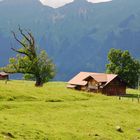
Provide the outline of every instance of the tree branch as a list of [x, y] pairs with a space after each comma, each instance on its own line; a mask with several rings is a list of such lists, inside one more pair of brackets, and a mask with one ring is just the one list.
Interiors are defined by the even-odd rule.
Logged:
[[20, 44], [25, 48], [26, 48], [26, 45], [19, 40], [16, 35], [15, 32], [12, 31], [12, 33], [16, 41]]
[[22, 29], [19, 27], [19, 30], [22, 36], [31, 44], [31, 40], [24, 34]]
[[12, 50], [18, 53], [26, 55], [29, 57], [31, 56], [27, 53], [22, 51], [21, 51], [14, 49], [16, 48], [11, 48]]

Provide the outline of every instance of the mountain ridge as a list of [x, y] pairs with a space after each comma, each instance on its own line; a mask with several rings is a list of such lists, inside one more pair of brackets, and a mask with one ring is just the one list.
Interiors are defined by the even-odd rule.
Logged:
[[22, 28], [30, 29], [35, 36], [37, 43], [41, 48], [46, 50], [51, 58], [53, 59], [57, 67], [57, 73], [56, 80], [67, 80], [80, 71], [86, 71], [105, 72], [105, 65], [107, 62], [107, 54], [110, 48], [125, 49], [129, 50], [134, 57], [139, 58], [140, 44], [140, 25], [138, 24], [140, 21], [140, 13], [139, 6], [140, 2], [139, 0], [135, 0], [135, 2], [126, 0], [113, 0], [112, 2], [96, 4], [92, 4], [88, 2], [79, 0], [56, 9], [47, 6], [43, 6], [39, 1], [31, 0], [9, 0], [11, 1], [5, 0], [0, 5], [0, 46], [2, 46], [0, 50], [0, 55], [2, 58], [0, 61], [0, 65], [2, 66], [8, 63], [8, 57], [16, 55], [10, 50], [11, 44], [17, 46], [16, 42], [14, 41], [10, 32], [13, 30], [16, 32], [19, 24]]

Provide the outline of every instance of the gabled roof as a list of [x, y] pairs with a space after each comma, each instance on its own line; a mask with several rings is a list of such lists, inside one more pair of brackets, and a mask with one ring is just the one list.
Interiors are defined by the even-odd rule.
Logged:
[[4, 76], [8, 76], [8, 73], [2, 72], [0, 72], [0, 75]]
[[83, 86], [87, 84], [87, 81], [82, 81], [93, 73], [81, 72], [80, 73], [73, 77], [68, 83], [68, 84], [77, 85], [82, 85]]
[[107, 74], [107, 82], [104, 86], [108, 85], [111, 81], [117, 77], [119, 75], [113, 74]]
[[95, 81], [100, 82], [107, 82], [107, 74], [101, 74], [103, 73], [99, 74], [95, 74], [91, 75], [83, 80], [87, 81], [89, 77], [94, 79]]
[[78, 74], [67, 83], [73, 85], [78, 85], [85, 86], [87, 83], [86, 79], [89, 77], [91, 77], [97, 81], [98, 82], [105, 82], [105, 85], [103, 86], [105, 86], [111, 82], [111, 81], [117, 77], [117, 75], [113, 74], [98, 73], [86, 72], [81, 72]]

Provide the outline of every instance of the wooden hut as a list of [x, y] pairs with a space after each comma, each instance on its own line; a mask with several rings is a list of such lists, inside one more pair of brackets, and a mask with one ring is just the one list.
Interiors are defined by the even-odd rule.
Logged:
[[86, 72], [81, 72], [78, 74], [68, 82], [68, 88], [71, 88], [79, 90], [87, 91], [97, 93], [102, 93], [108, 95], [122, 95], [126, 94], [126, 85], [124, 81], [117, 75], [113, 74], [96, 73]]
[[8, 80], [9, 78], [9, 74], [4, 72], [0, 72], [0, 80]]

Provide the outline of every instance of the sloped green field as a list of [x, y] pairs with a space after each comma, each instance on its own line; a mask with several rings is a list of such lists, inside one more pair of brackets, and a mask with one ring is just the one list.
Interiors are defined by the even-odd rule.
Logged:
[[[137, 130], [140, 129], [140, 103], [137, 102], [136, 97], [132, 103], [132, 98], [124, 98], [120, 101], [118, 97], [111, 97], [98, 94], [87, 93], [66, 89], [66, 83], [56, 82], [52, 82], [45, 84], [43, 88], [38, 88], [34, 87], [34, 83], [25, 81], [10, 81], [6, 85], [3, 80], [0, 83], [0, 140], [65, 140], [140, 140], [140, 131]], [[132, 90], [128, 90], [128, 93], [134, 95], [138, 93], [138, 91]], [[116, 131], [116, 126], [120, 126], [123, 132]]]

